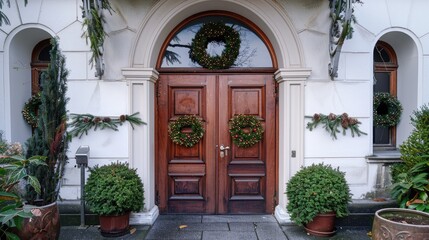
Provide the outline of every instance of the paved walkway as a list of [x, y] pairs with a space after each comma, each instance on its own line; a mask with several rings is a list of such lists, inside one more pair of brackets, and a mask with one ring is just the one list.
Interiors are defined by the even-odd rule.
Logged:
[[336, 235], [330, 238], [322, 238], [307, 235], [304, 229], [295, 225], [279, 225], [276, 220], [272, 215], [160, 215], [153, 226], [134, 226], [130, 234], [119, 238], [103, 238], [98, 231], [97, 227], [93, 226], [85, 229], [79, 229], [76, 227], [62, 227], [60, 239], [70, 240], [73, 239], [79, 240], [108, 239], [126, 239], [130, 240], [145, 239], [166, 239], [207, 240], [242, 240], [316, 240], [320, 239], [349, 240], [371, 240], [366, 234], [371, 230], [367, 227], [345, 227], [338, 229]]

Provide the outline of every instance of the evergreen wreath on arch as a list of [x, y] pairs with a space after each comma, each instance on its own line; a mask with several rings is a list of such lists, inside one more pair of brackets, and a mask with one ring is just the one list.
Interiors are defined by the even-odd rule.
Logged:
[[398, 99], [389, 93], [385, 92], [378, 92], [374, 94], [373, 105], [373, 125], [376, 126], [387, 127], [391, 127], [395, 126], [399, 123], [402, 112], [402, 106]]
[[40, 92], [31, 97], [24, 105], [22, 112], [22, 114], [25, 120], [31, 127], [36, 128], [38, 123], [38, 111], [39, 107], [41, 104], [41, 96]]
[[[232, 66], [237, 58], [239, 53], [241, 41], [240, 39], [240, 35], [232, 26], [228, 26], [221, 22], [211, 22], [203, 24], [192, 40], [191, 48], [189, 52], [189, 56], [191, 60], [195, 63], [197, 63], [203, 67], [211, 70], [216, 69], [226, 69]], [[220, 56], [212, 56], [207, 53], [207, 47], [210, 42], [224, 43], [225, 47]]]
[[[174, 121], [169, 123], [168, 128], [168, 132], [171, 140], [176, 144], [187, 147], [192, 147], [200, 141], [204, 135], [204, 129], [202, 121], [198, 117], [194, 115], [184, 115], [179, 117]], [[190, 132], [182, 130], [185, 128], [190, 128], [191, 130]]]
[[229, 129], [231, 137], [233, 141], [238, 147], [247, 148], [252, 146], [262, 140], [264, 129], [261, 123], [257, 117], [250, 115], [244, 115], [240, 114], [233, 117], [230, 121], [230, 129]]

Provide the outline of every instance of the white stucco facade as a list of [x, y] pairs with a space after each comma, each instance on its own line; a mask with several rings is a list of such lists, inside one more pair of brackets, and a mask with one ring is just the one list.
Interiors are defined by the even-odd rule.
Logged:
[[[26, 7], [22, 1], [11, 1], [11, 6], [3, 9], [12, 24], [0, 26], [0, 127], [9, 141], [25, 142], [32, 130], [21, 117], [23, 103], [31, 96], [31, 74], [30, 69], [31, 51], [39, 41], [57, 35], [60, 40], [60, 47], [67, 59], [66, 64], [70, 72], [68, 80], [69, 113], [90, 113], [94, 115], [114, 116], [139, 112], [143, 121], [147, 123], [132, 130], [130, 126], [122, 125], [117, 132], [106, 130], [93, 132], [79, 139], [74, 137], [69, 150], [69, 160], [61, 191], [61, 198], [76, 201], [80, 198], [80, 170], [74, 165], [74, 154], [80, 145], [89, 145], [91, 149], [90, 166], [109, 163], [117, 160], [129, 162], [132, 167], [136, 168], [143, 181], [145, 189], [145, 210], [141, 213], [135, 214], [132, 221], [151, 224], [156, 219], [158, 212], [155, 202], [155, 87], [159, 74], [156, 70], [156, 64], [163, 43], [172, 30], [185, 19], [200, 12], [215, 10], [232, 12], [250, 20], [264, 32], [274, 49], [278, 65], [274, 78], [279, 84], [278, 118], [279, 122], [278, 183], [278, 205], [274, 213], [280, 222], [289, 221], [285, 209], [287, 200], [284, 194], [287, 181], [301, 166], [322, 162], [337, 166], [346, 173], [346, 177], [355, 199], [363, 198], [365, 194], [374, 190], [377, 174], [376, 165], [367, 163], [367, 156], [373, 155], [372, 136], [373, 51], [376, 42], [382, 40], [393, 46], [398, 58], [398, 97], [404, 107], [403, 117], [397, 128], [397, 147], [407, 138], [412, 128], [409, 122], [409, 115], [420, 106], [429, 102], [429, 34], [428, 17], [429, 2], [424, 0], [401, 1], [397, 0], [365, 0], [363, 5], [357, 4], [354, 11], [358, 22], [354, 26], [353, 38], [345, 42], [340, 60], [338, 76], [333, 82], [328, 73], [329, 54], [328, 49], [330, 22], [328, 0], [294, 0], [290, 1], [254, 0], [170, 0], [148, 1], [139, 0], [109, 1], [116, 12], [111, 15], [106, 14], [105, 73], [101, 80], [95, 77], [89, 63], [91, 53], [82, 35], [81, 0], [31, 0]], [[361, 121], [360, 129], [369, 134], [356, 137], [339, 135], [337, 140], [332, 140], [328, 133], [321, 128], [310, 131], [305, 128], [308, 116], [318, 113], [328, 114], [332, 112], [338, 114], [345, 112]]]

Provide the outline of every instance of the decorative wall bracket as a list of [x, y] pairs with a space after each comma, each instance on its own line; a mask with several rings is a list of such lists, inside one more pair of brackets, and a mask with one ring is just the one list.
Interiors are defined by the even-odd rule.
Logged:
[[353, 29], [351, 24], [357, 22], [353, 14], [353, 3], [363, 3], [359, 0], [330, 0], [330, 15], [332, 20], [330, 30], [329, 51], [330, 57], [329, 70], [329, 74], [332, 80], [338, 76], [338, 68], [341, 51], [343, 45], [345, 40], [352, 38]]

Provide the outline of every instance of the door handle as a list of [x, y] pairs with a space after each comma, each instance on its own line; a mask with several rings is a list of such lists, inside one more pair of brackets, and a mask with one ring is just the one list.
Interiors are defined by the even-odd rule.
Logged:
[[221, 145], [220, 148], [220, 157], [223, 158], [223, 157], [228, 155], [228, 150], [231, 148], [228, 146]]

